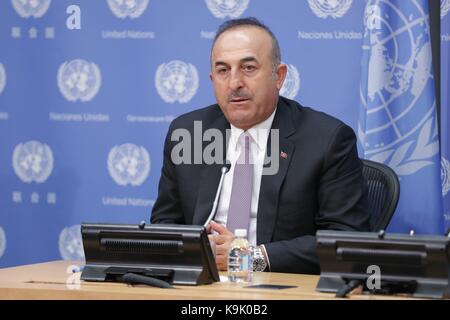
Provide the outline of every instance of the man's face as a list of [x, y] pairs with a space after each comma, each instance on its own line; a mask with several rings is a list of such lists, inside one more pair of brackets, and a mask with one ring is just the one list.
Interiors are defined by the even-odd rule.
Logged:
[[213, 48], [211, 56], [211, 72], [210, 77], [213, 82], [216, 99], [227, 120], [237, 127], [246, 130], [268, 118], [276, 107], [278, 95], [286, 75], [287, 70], [285, 65], [280, 64], [274, 73], [273, 66], [272, 38], [261, 28], [250, 26], [244, 26], [229, 30], [220, 35]]

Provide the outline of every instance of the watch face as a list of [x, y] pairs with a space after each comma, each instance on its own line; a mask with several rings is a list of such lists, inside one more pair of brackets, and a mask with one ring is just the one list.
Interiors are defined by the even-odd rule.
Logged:
[[266, 267], [266, 264], [264, 258], [260, 257], [256, 258], [254, 258], [253, 263], [253, 270], [256, 271], [264, 271]]

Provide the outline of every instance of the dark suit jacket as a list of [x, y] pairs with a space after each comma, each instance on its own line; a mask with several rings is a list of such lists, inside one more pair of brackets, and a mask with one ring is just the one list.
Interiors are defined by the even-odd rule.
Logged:
[[[295, 101], [280, 97], [271, 129], [280, 129], [280, 151], [287, 153], [287, 158], [280, 158], [278, 174], [262, 176], [257, 217], [257, 244], [265, 244], [272, 272], [313, 273], [320, 273], [316, 249], [315, 233], [319, 229], [350, 230], [365, 231], [369, 230], [369, 218], [366, 201], [366, 185], [362, 175], [362, 164], [357, 154], [355, 134], [352, 129], [340, 121], [326, 114], [301, 106]], [[175, 165], [171, 160], [171, 149], [177, 143], [170, 140], [173, 129], [184, 128], [193, 134], [195, 121], [202, 121], [202, 129], [217, 128], [223, 132], [231, 127], [217, 104], [206, 108], [194, 111], [179, 117], [172, 122], [165, 142], [163, 166], [159, 186], [159, 193], [151, 215], [151, 223], [204, 224], [211, 210], [220, 175], [221, 164], [189, 164]], [[270, 138], [266, 149], [270, 150]]]

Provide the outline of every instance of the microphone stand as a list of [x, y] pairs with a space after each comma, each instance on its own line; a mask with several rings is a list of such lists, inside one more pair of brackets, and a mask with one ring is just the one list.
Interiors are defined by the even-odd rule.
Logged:
[[213, 204], [213, 206], [209, 216], [204, 224], [205, 229], [214, 217], [217, 211], [219, 199], [222, 188], [225, 175], [229, 170], [231, 166], [230, 164], [225, 164], [221, 169], [221, 175], [219, 183], [215, 197]]

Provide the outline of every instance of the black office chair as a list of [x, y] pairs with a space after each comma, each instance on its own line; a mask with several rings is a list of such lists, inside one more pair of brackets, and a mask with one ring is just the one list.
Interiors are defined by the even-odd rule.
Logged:
[[397, 206], [400, 193], [400, 184], [396, 173], [387, 165], [369, 160], [361, 159], [363, 163], [363, 175], [367, 182], [368, 188], [369, 211], [370, 213], [371, 231], [377, 231], [386, 229]]

